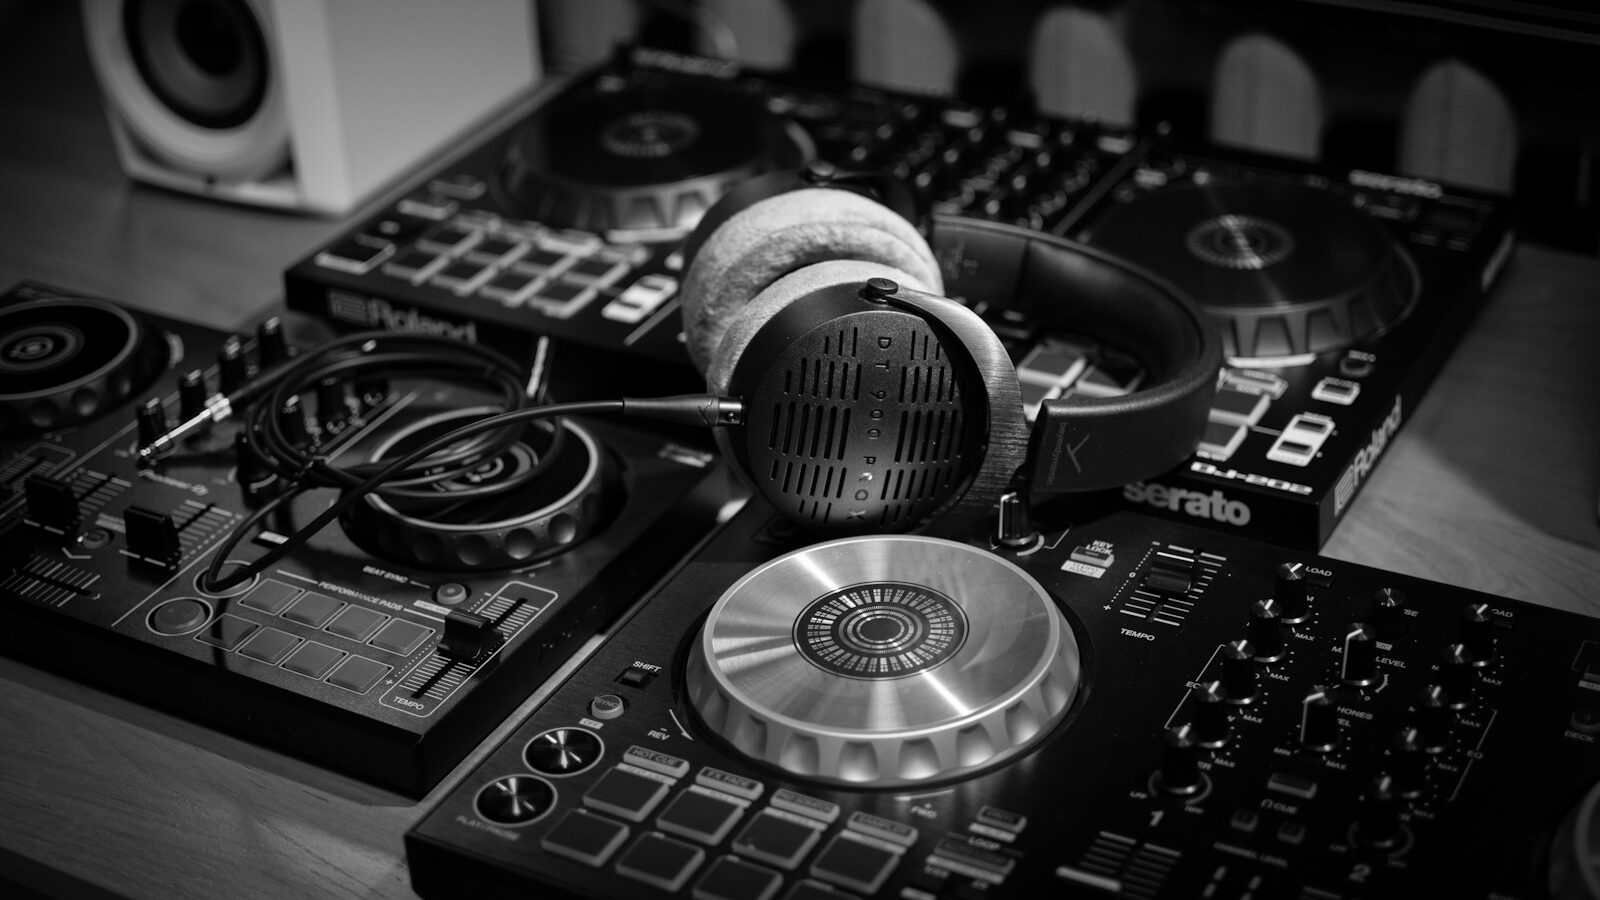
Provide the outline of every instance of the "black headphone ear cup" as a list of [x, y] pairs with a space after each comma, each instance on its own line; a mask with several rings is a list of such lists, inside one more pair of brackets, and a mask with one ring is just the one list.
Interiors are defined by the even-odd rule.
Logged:
[[864, 260], [897, 269], [895, 280], [920, 290], [942, 295], [943, 285], [937, 259], [924, 238], [907, 220], [875, 201], [848, 191], [809, 187], [760, 200], [724, 221], [701, 245], [683, 278], [683, 316], [688, 352], [700, 372], [708, 372], [728, 324], [740, 309], [786, 274], [826, 260]]
[[782, 276], [737, 310], [722, 323], [721, 338], [711, 357], [706, 376], [708, 391], [719, 394], [729, 394], [733, 372], [750, 341], [773, 316], [798, 299], [828, 287], [844, 284], [862, 285], [868, 278], [885, 278], [914, 287], [915, 279], [899, 269], [877, 262], [855, 259], [834, 259], [815, 263]]

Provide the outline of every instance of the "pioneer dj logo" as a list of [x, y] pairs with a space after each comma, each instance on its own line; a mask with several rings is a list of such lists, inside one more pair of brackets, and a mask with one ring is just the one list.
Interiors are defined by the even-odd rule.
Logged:
[[439, 335], [477, 344], [476, 323], [472, 321], [457, 323], [425, 315], [415, 308], [397, 308], [382, 299], [362, 297], [340, 292], [329, 292], [328, 309], [330, 318], [366, 328]]
[[1124, 486], [1123, 497], [1131, 503], [1148, 505], [1152, 508], [1180, 512], [1191, 517], [1244, 527], [1252, 518], [1250, 507], [1241, 501], [1231, 500], [1219, 489], [1206, 492], [1151, 483], [1136, 482]]

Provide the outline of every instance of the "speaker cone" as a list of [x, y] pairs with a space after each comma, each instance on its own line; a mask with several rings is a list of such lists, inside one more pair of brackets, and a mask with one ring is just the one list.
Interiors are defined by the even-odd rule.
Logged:
[[255, 0], [90, 0], [82, 5], [91, 59], [115, 121], [127, 127], [125, 135], [114, 129], [117, 139], [173, 169], [222, 182], [261, 180], [283, 170], [289, 159], [289, 126], [284, 105], [282, 78], [274, 54], [273, 23]]
[[158, 98], [169, 108], [192, 123], [209, 128], [233, 128], [245, 123], [260, 110], [271, 75], [265, 43], [260, 27], [243, 0], [132, 0], [124, 8], [124, 33], [136, 68]]

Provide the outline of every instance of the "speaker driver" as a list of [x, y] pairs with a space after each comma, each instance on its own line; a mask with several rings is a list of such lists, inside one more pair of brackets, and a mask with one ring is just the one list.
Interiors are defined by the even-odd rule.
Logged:
[[271, 23], [251, 0], [85, 0], [83, 11], [91, 58], [111, 109], [127, 125], [139, 147], [178, 169], [227, 181], [263, 178], [285, 167], [289, 154], [289, 128], [282, 98], [283, 88], [272, 52]]
[[159, 99], [175, 112], [199, 126], [211, 128], [233, 128], [245, 123], [260, 110], [271, 75], [264, 37], [255, 18], [241, 0], [130, 0], [124, 8], [124, 30], [135, 66]]

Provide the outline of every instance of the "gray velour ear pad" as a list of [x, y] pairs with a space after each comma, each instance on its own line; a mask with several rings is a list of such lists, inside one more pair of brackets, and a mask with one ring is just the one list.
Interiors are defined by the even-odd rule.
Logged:
[[782, 276], [729, 316], [722, 326], [720, 343], [712, 354], [706, 377], [708, 391], [727, 395], [734, 370], [745, 349], [756, 334], [773, 316], [796, 300], [820, 289], [846, 283], [862, 283], [873, 277], [889, 278], [902, 285], [924, 291], [929, 290], [900, 270], [882, 263], [855, 259], [843, 259], [818, 262]]
[[781, 194], [757, 202], [729, 218], [704, 242], [686, 273], [682, 290], [684, 325], [689, 355], [700, 372], [709, 372], [714, 355], [734, 314], [782, 276], [818, 262], [830, 260], [867, 260], [898, 270], [892, 278], [920, 290], [942, 295], [943, 288], [937, 260], [926, 241], [907, 220], [877, 202], [846, 190], [809, 188]]

